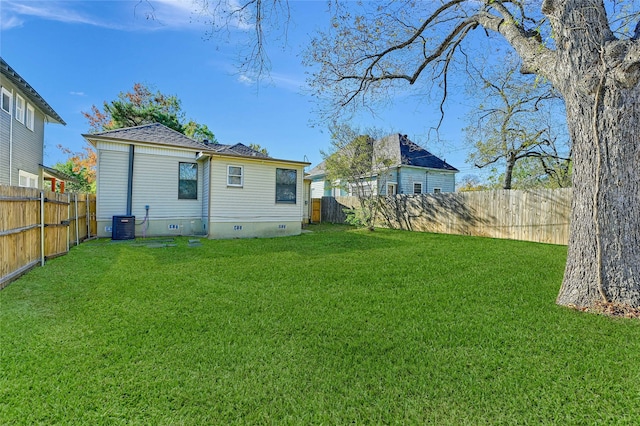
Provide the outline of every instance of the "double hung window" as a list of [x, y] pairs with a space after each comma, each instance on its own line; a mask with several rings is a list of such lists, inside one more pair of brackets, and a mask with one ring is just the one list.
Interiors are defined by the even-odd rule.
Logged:
[[198, 172], [196, 163], [185, 163], [181, 162], [179, 165], [179, 184], [178, 199], [197, 199], [197, 176]]
[[276, 168], [276, 203], [296, 204], [297, 192], [297, 170], [293, 169], [284, 169]]

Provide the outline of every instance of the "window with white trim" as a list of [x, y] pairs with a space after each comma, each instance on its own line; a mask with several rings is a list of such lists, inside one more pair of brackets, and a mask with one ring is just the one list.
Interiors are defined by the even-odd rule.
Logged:
[[19, 186], [22, 187], [38, 188], [38, 176], [34, 174], [21, 170], [19, 170]]
[[388, 183], [387, 186], [387, 195], [397, 195], [397, 183], [393, 182], [394, 183]]
[[435, 193], [440, 193], [442, 192], [441, 189], [442, 188], [434, 188], [433, 191]]
[[416, 194], [422, 194], [422, 183], [416, 182], [414, 182], [413, 187], [413, 193]]
[[11, 115], [12, 111], [12, 94], [8, 90], [3, 87], [1, 90], [1, 93], [0, 106], [3, 111]]
[[27, 128], [33, 131], [34, 129], [34, 122], [35, 112], [34, 107], [29, 104], [27, 104], [26, 117], [26, 122], [25, 124]]
[[239, 187], [243, 187], [243, 166], [227, 165], [227, 186]]
[[24, 124], [25, 120], [25, 101], [23, 97], [19, 95], [16, 95], [16, 101], [15, 116], [17, 121]]

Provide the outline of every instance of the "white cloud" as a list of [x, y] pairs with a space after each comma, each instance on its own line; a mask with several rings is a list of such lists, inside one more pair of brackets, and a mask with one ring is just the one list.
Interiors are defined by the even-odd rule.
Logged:
[[192, 29], [196, 31], [202, 31], [202, 27], [194, 24], [200, 21], [204, 22], [213, 20], [210, 16], [204, 16], [205, 20], [200, 19], [199, 3], [192, 0], [129, 0], [102, 2], [86, 1], [56, 0], [43, 1], [39, 0], [31, 1], [2, 0], [1, 17], [2, 29], [8, 29], [20, 26], [29, 19], [36, 18], [72, 24], [82, 24], [111, 29], [133, 31], [153, 31], [167, 29]]
[[255, 82], [255, 80], [244, 74], [241, 74], [238, 78], [238, 82], [247, 86], [250, 86], [254, 84]]
[[80, 91], [81, 92], [72, 91], [68, 93], [71, 95], [76, 96], [81, 96], [81, 97], [85, 96], [85, 93]]
[[0, 29], [5, 31], [14, 28], [22, 26], [24, 21], [16, 16], [7, 16], [3, 10], [0, 14]]
[[80, 3], [80, 2], [46, 1], [17, 2], [12, 0], [3, 0], [3, 14], [8, 13], [15, 19], [21, 20], [22, 23], [28, 17], [32, 17], [49, 20], [67, 23], [83, 24], [111, 28], [117, 27], [111, 23], [94, 18], [69, 6]]
[[306, 86], [306, 82], [293, 76], [277, 73], [271, 73], [270, 76], [274, 84], [278, 87], [288, 90], [296, 92], [300, 91]]

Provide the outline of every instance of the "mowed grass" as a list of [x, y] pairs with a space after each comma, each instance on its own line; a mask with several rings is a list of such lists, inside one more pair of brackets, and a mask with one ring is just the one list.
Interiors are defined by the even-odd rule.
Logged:
[[219, 241], [203, 240], [201, 247], [188, 247], [188, 239], [177, 239], [177, 247], [151, 248], [127, 242], [91, 241], [33, 271], [0, 292], [0, 424], [148, 424], [152, 425], [251, 424], [636, 424], [640, 419], [640, 322], [581, 313], [555, 306], [566, 257], [566, 247], [510, 241], [385, 230], [371, 232], [341, 227], [314, 227], [315, 232], [288, 238]]

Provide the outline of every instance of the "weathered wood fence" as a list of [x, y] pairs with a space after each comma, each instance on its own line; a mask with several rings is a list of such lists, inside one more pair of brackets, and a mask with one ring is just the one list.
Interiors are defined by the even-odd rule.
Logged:
[[73, 193], [63, 194], [29, 188], [0, 186], [0, 289], [32, 267], [44, 264], [46, 260], [66, 254], [71, 246], [75, 245], [97, 234], [96, 211], [96, 200], [94, 194], [77, 194]]
[[[555, 190], [503, 190], [413, 195], [400, 195], [389, 197], [380, 197], [381, 207], [376, 222], [378, 226], [417, 231], [490, 237], [566, 245], [568, 241], [570, 209], [572, 193], [572, 189], [559, 189]], [[323, 197], [321, 214], [323, 222], [344, 223], [346, 218], [344, 210], [359, 205], [356, 197]]]

